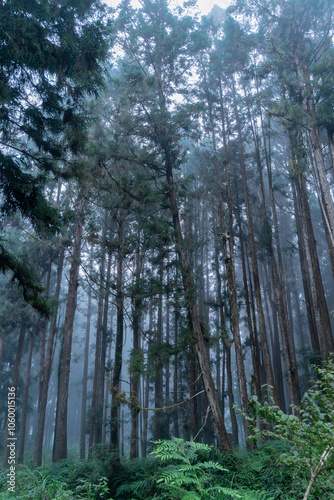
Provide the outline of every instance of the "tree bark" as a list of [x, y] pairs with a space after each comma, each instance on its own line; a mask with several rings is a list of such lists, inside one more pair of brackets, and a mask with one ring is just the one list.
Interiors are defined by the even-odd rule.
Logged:
[[201, 322], [200, 322], [194, 295], [193, 277], [189, 265], [186, 252], [186, 248], [183, 237], [180, 221], [175, 186], [172, 173], [172, 166], [166, 154], [166, 166], [167, 182], [174, 229], [175, 233], [176, 249], [179, 257], [187, 310], [191, 319], [192, 325], [196, 340], [195, 347], [203, 379], [205, 390], [210, 407], [214, 430], [219, 449], [224, 448], [228, 451], [231, 451], [231, 445], [229, 441], [219, 403], [218, 397], [213, 380], [210, 366], [205, 347]]
[[117, 317], [115, 352], [114, 365], [112, 377], [111, 398], [111, 418], [110, 441], [111, 448], [115, 453], [115, 457], [114, 462], [118, 463], [120, 450], [119, 437], [119, 413], [120, 403], [119, 396], [120, 378], [122, 366], [124, 325], [124, 309], [123, 286], [123, 230], [124, 222], [122, 218], [122, 213], [118, 213], [118, 239], [119, 245], [117, 255], [117, 272], [116, 295]]
[[140, 402], [140, 386], [141, 366], [139, 365], [140, 361], [140, 326], [142, 311], [142, 300], [140, 294], [141, 261], [140, 238], [140, 231], [138, 231], [137, 247], [136, 251], [135, 270], [135, 291], [132, 300], [133, 314], [132, 312], [133, 334], [132, 367], [130, 363], [130, 383], [131, 419], [131, 431], [130, 454], [130, 460], [139, 457], [139, 448], [138, 443], [139, 439], [138, 432], [138, 422]]
[[25, 377], [25, 381], [23, 397], [21, 419], [21, 428], [19, 445], [17, 459], [17, 463], [23, 463], [24, 455], [25, 444], [26, 428], [26, 420], [27, 414], [29, 393], [30, 379], [31, 368], [33, 348], [33, 334], [30, 330], [29, 341], [26, 371]]
[[100, 370], [102, 350], [101, 348], [102, 326], [103, 317], [104, 291], [105, 265], [105, 258], [106, 254], [105, 243], [106, 233], [107, 211], [105, 211], [103, 225], [101, 244], [100, 282], [99, 283], [98, 306], [97, 323], [95, 347], [95, 354], [94, 373], [92, 397], [91, 408], [88, 453], [90, 459], [92, 456], [94, 444], [98, 443], [97, 439], [100, 434], [98, 430], [99, 424], [100, 408]]
[[[24, 319], [23, 319], [21, 324], [16, 354], [13, 373], [11, 385], [11, 393], [15, 393], [15, 402], [16, 404], [18, 382], [21, 364], [22, 354], [26, 331], [26, 327]], [[7, 444], [9, 437], [8, 420], [8, 416], [6, 419], [6, 427], [4, 441], [4, 446], [2, 464], [3, 469], [8, 469], [9, 467], [8, 458], [9, 460], [9, 448]]]
[[86, 437], [87, 397], [88, 372], [89, 352], [90, 333], [91, 323], [91, 296], [92, 294], [90, 286], [88, 292], [87, 316], [86, 329], [85, 339], [84, 354], [84, 364], [83, 377], [82, 390], [81, 413], [80, 436], [80, 459], [85, 459]]
[[45, 360], [41, 364], [40, 371], [39, 394], [38, 400], [37, 419], [35, 438], [34, 442], [33, 457], [34, 464], [39, 467], [42, 463], [42, 457], [45, 423], [47, 403], [49, 386], [56, 343], [58, 303], [60, 294], [63, 269], [65, 254], [65, 250], [63, 245], [58, 255], [57, 278], [56, 288], [54, 297], [56, 302], [56, 306], [51, 319], [49, 329]]
[[67, 422], [68, 396], [72, 343], [74, 319], [77, 302], [78, 276], [79, 272], [84, 215], [85, 199], [81, 194], [78, 205], [78, 216], [76, 226], [69, 278], [69, 282], [66, 306], [63, 340], [59, 364], [59, 374], [57, 400], [56, 416], [54, 440], [52, 461], [56, 462], [67, 458]]
[[257, 252], [254, 234], [252, 217], [250, 205], [246, 171], [244, 156], [240, 122], [236, 96], [234, 77], [232, 75], [232, 83], [233, 99], [235, 114], [237, 125], [238, 138], [240, 161], [243, 186], [243, 190], [246, 210], [248, 231], [248, 236], [250, 245], [252, 268], [254, 284], [254, 289], [256, 301], [261, 345], [263, 356], [263, 361], [267, 382], [269, 384], [275, 404], [279, 406], [280, 404], [278, 393], [274, 379], [269, 349], [267, 340], [264, 317], [259, 276], [257, 257]]

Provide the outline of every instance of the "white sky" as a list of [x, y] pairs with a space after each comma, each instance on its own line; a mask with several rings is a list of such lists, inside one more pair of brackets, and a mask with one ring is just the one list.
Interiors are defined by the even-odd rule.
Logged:
[[215, 4], [222, 8], [226, 9], [229, 5], [230, 4], [230, 0], [197, 0], [198, 6], [200, 10], [203, 14], [205, 14], [209, 13], [214, 5]]
[[[202, 14], [208, 14], [211, 10], [212, 8], [215, 4], [222, 8], [226, 9], [229, 5], [231, 2], [231, 0], [197, 0], [198, 6]], [[119, 3], [119, 0], [105, 0], [106, 3], [112, 6], [114, 6]], [[180, 3], [184, 3], [182, 2], [184, 1], [180, 0]]]

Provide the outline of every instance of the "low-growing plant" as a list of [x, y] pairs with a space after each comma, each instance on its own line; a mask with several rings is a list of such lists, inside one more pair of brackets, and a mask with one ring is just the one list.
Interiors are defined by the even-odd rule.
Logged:
[[[306, 488], [303, 500], [308, 500], [312, 489], [316, 488], [324, 495], [334, 495], [334, 427], [333, 423], [334, 417], [334, 361], [333, 357], [322, 367], [313, 367], [318, 377], [313, 386], [304, 394], [301, 404], [298, 408], [294, 408], [294, 414], [285, 414], [278, 407], [267, 402], [261, 403], [253, 396], [253, 401], [256, 406], [259, 418], [264, 422], [269, 419], [273, 424], [273, 430], [260, 431], [254, 424], [254, 433], [252, 439], [256, 439], [262, 436], [270, 436], [291, 444], [289, 451], [281, 454], [280, 459], [284, 463], [300, 469], [300, 478], [308, 476]], [[316, 487], [315, 482], [321, 477], [321, 486]]]
[[185, 500], [269, 500], [273, 498], [263, 491], [251, 491], [247, 489], [233, 489], [224, 485], [223, 478], [229, 471], [217, 461], [211, 459], [215, 454], [213, 447], [200, 443], [186, 441], [174, 438], [171, 442], [162, 440], [155, 442], [156, 448], [151, 454], [155, 459], [150, 474], [136, 481], [123, 483], [117, 490], [117, 498], [128, 499], [134, 499]]
[[2, 490], [0, 494], [0, 500], [17, 498], [31, 500], [71, 500], [75, 498], [73, 492], [69, 490], [66, 483], [55, 476], [46, 468], [32, 469], [23, 465], [17, 468], [16, 473], [16, 478], [15, 493], [9, 491], [6, 485], [6, 472], [3, 472], [1, 482]]

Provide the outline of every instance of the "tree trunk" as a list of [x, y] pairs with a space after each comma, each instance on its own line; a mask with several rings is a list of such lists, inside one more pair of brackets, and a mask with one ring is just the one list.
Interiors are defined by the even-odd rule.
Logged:
[[171, 165], [168, 159], [169, 154], [166, 158], [166, 167], [167, 181], [169, 192], [169, 198], [171, 207], [176, 244], [176, 248], [179, 258], [185, 296], [187, 310], [191, 320], [196, 342], [195, 347], [203, 379], [205, 390], [210, 407], [214, 430], [219, 449], [224, 448], [228, 451], [231, 451], [231, 445], [229, 441], [220, 407], [217, 393], [214, 385], [209, 362], [206, 352], [203, 335], [202, 326], [199, 318], [195, 299], [193, 277], [188, 262], [185, 243], [183, 237], [180, 221], [174, 181], [173, 178]]
[[[308, 263], [307, 267], [314, 308], [315, 321], [317, 326], [319, 345], [322, 357], [326, 359], [329, 351], [332, 352], [334, 348], [330, 322], [327, 305], [325, 298], [320, 269], [316, 248], [307, 195], [305, 187], [304, 180], [300, 177], [295, 179], [296, 196], [296, 200], [298, 204], [298, 211], [301, 216], [300, 225], [304, 246], [307, 264]], [[315, 340], [313, 343], [316, 344]]]
[[[17, 347], [14, 367], [12, 381], [10, 387], [10, 392], [15, 394], [15, 402], [16, 404], [18, 382], [20, 370], [23, 348], [25, 337], [26, 332], [26, 328], [24, 320], [22, 320]], [[6, 419], [6, 427], [4, 441], [4, 445], [2, 465], [3, 469], [9, 469], [9, 464], [8, 462], [9, 458], [9, 448], [7, 444], [8, 440], [10, 439], [10, 435], [8, 427], [8, 416]]]
[[56, 302], [56, 306], [50, 321], [48, 340], [45, 359], [41, 366], [43, 367], [40, 373], [39, 391], [37, 415], [37, 421], [35, 435], [33, 454], [33, 461], [36, 466], [40, 466], [42, 463], [42, 457], [45, 421], [49, 386], [56, 343], [58, 303], [60, 294], [63, 269], [65, 254], [65, 250], [63, 245], [58, 255], [57, 278], [56, 288], [54, 297]]
[[67, 420], [68, 398], [70, 368], [73, 330], [74, 320], [77, 302], [78, 277], [79, 271], [82, 236], [84, 216], [85, 199], [82, 195], [79, 201], [78, 212], [71, 263], [66, 308], [64, 328], [63, 340], [59, 364], [59, 375], [55, 429], [52, 461], [56, 462], [67, 458]]
[[131, 417], [131, 431], [130, 454], [130, 460], [139, 457], [139, 449], [138, 442], [139, 438], [138, 433], [138, 422], [140, 402], [140, 378], [141, 374], [140, 355], [140, 326], [142, 310], [142, 300], [140, 294], [141, 261], [140, 248], [140, 231], [138, 231], [137, 248], [136, 252], [135, 273], [135, 290], [133, 298], [132, 296], [133, 308], [133, 314], [132, 318], [133, 328], [133, 349], [131, 354], [130, 371], [130, 383]]
[[30, 379], [31, 367], [33, 348], [33, 334], [30, 330], [28, 352], [27, 359], [27, 363], [25, 379], [25, 383], [23, 397], [21, 419], [21, 426], [20, 439], [18, 451], [17, 462], [19, 463], [23, 463], [25, 445], [26, 425], [26, 421], [28, 405], [29, 391]]
[[234, 78], [232, 76], [232, 86], [235, 115], [237, 125], [239, 149], [241, 169], [243, 184], [243, 190], [246, 210], [248, 231], [248, 236], [250, 245], [252, 268], [254, 283], [254, 289], [256, 301], [261, 345], [263, 356], [263, 362], [265, 370], [267, 382], [269, 384], [275, 404], [280, 405], [279, 397], [274, 379], [270, 355], [267, 339], [265, 325], [258, 268], [257, 255], [257, 251], [255, 241], [248, 189], [246, 171], [243, 148], [239, 115], [236, 97]]
[[[242, 409], [247, 415], [248, 409], [248, 399], [246, 379], [242, 350], [239, 317], [235, 271], [235, 251], [234, 247], [233, 212], [230, 173], [230, 163], [228, 159], [226, 146], [224, 149], [225, 159], [225, 175], [227, 195], [228, 215], [228, 232], [225, 223], [221, 182], [218, 163], [212, 106], [210, 99], [208, 101], [212, 140], [213, 146], [215, 174], [218, 192], [218, 205], [220, 228], [222, 233], [221, 240], [227, 276], [233, 338], [235, 349], [236, 361], [240, 394], [241, 404]], [[222, 118], [224, 145], [226, 145], [225, 122], [223, 112], [223, 103], [221, 98]], [[248, 422], [246, 419], [243, 420], [246, 440], [249, 434], [248, 427]], [[227, 240], [229, 244], [229, 253], [227, 247]], [[219, 300], [221, 301], [221, 291]], [[216, 272], [219, 271], [219, 267]]]
[[178, 397], [177, 393], [178, 389], [178, 322], [180, 314], [178, 305], [176, 302], [175, 306], [174, 317], [174, 346], [175, 352], [173, 369], [174, 367], [173, 380], [173, 402], [174, 406], [173, 411], [173, 418], [174, 426], [173, 424], [174, 432], [174, 437], [179, 438], [179, 424], [177, 402], [178, 404]]
[[84, 368], [83, 375], [82, 392], [81, 413], [80, 436], [80, 459], [85, 459], [86, 437], [87, 395], [88, 372], [89, 352], [90, 333], [91, 323], [91, 298], [92, 292], [89, 286], [88, 293], [87, 318], [84, 352]]
[[299, 260], [300, 262], [306, 309], [310, 334], [311, 344], [313, 352], [318, 353], [320, 352], [320, 347], [315, 316], [312, 288], [311, 287], [311, 282], [313, 274], [309, 255], [309, 251], [307, 251], [307, 246], [305, 230], [305, 225], [302, 221], [302, 215], [300, 211], [302, 207], [299, 202], [299, 195], [297, 200], [296, 179], [291, 182], [294, 205], [296, 226], [298, 240]]
[[319, 129], [317, 126], [317, 119], [311, 79], [306, 63], [301, 59], [296, 48], [294, 57], [301, 86], [301, 90], [303, 98], [303, 107], [307, 120], [310, 140], [312, 145], [315, 162], [317, 170], [320, 188], [325, 212], [325, 217], [327, 215], [332, 237], [334, 239], [334, 208], [333, 199], [331, 194], [326, 172], [325, 164], [322, 150], [322, 146]]
[[94, 373], [92, 397], [91, 407], [89, 440], [88, 451], [88, 457], [91, 458], [94, 444], [98, 444], [97, 437], [99, 433], [98, 429], [99, 425], [100, 407], [100, 402], [99, 398], [100, 394], [100, 389], [99, 385], [100, 381], [100, 376], [101, 354], [102, 353], [101, 344], [103, 314], [104, 292], [105, 266], [105, 261], [106, 251], [105, 246], [107, 215], [107, 211], [105, 211], [101, 242], [101, 252], [100, 275], [98, 303], [97, 326], [96, 332], [95, 353]]
[[117, 255], [117, 272], [116, 295], [117, 317], [115, 352], [114, 365], [112, 377], [111, 398], [111, 418], [110, 441], [111, 449], [116, 453], [114, 462], [118, 463], [119, 459], [120, 444], [119, 443], [119, 410], [120, 406], [119, 395], [120, 378], [122, 366], [124, 323], [124, 309], [123, 286], [123, 226], [124, 224], [121, 213], [119, 213], [118, 226], [118, 237], [119, 245]]
[[[160, 291], [158, 297], [158, 311], [157, 326], [155, 344], [155, 366], [154, 401], [155, 409], [163, 408], [163, 374], [162, 349], [163, 330], [162, 323], [162, 292], [161, 290], [163, 282], [163, 258], [161, 252], [159, 256], [160, 278], [159, 277], [160, 285]], [[163, 414], [161, 409], [157, 411], [155, 411], [153, 436], [154, 440], [162, 439], [164, 435], [163, 428]]]
[[104, 408], [105, 403], [104, 400], [105, 376], [106, 368], [106, 358], [107, 342], [108, 322], [109, 302], [110, 288], [111, 262], [111, 252], [108, 256], [106, 281], [105, 286], [103, 315], [102, 324], [101, 349], [99, 381], [98, 386], [99, 391], [97, 411], [96, 434], [96, 444], [101, 444], [106, 431], [106, 426], [103, 420]]

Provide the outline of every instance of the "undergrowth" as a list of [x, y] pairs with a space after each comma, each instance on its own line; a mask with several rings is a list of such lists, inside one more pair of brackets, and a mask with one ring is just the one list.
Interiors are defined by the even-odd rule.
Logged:
[[[16, 489], [15, 494], [8, 492], [6, 471], [0, 474], [0, 500], [14, 499], [53, 500], [216, 500], [302, 500], [307, 480], [305, 472], [297, 463], [285, 464], [281, 457], [292, 452], [289, 444], [273, 440], [265, 443], [260, 449], [249, 452], [235, 451], [229, 454], [217, 453], [213, 447], [203, 444], [174, 439], [155, 443], [155, 450], [149, 458], [130, 461], [125, 460], [116, 468], [110, 464], [114, 461], [109, 454], [100, 452], [95, 459], [82, 461], [69, 460], [36, 468], [29, 466], [18, 466], [16, 473]], [[315, 486], [309, 500], [319, 500], [333, 498], [333, 475], [330, 470], [322, 482]]]

